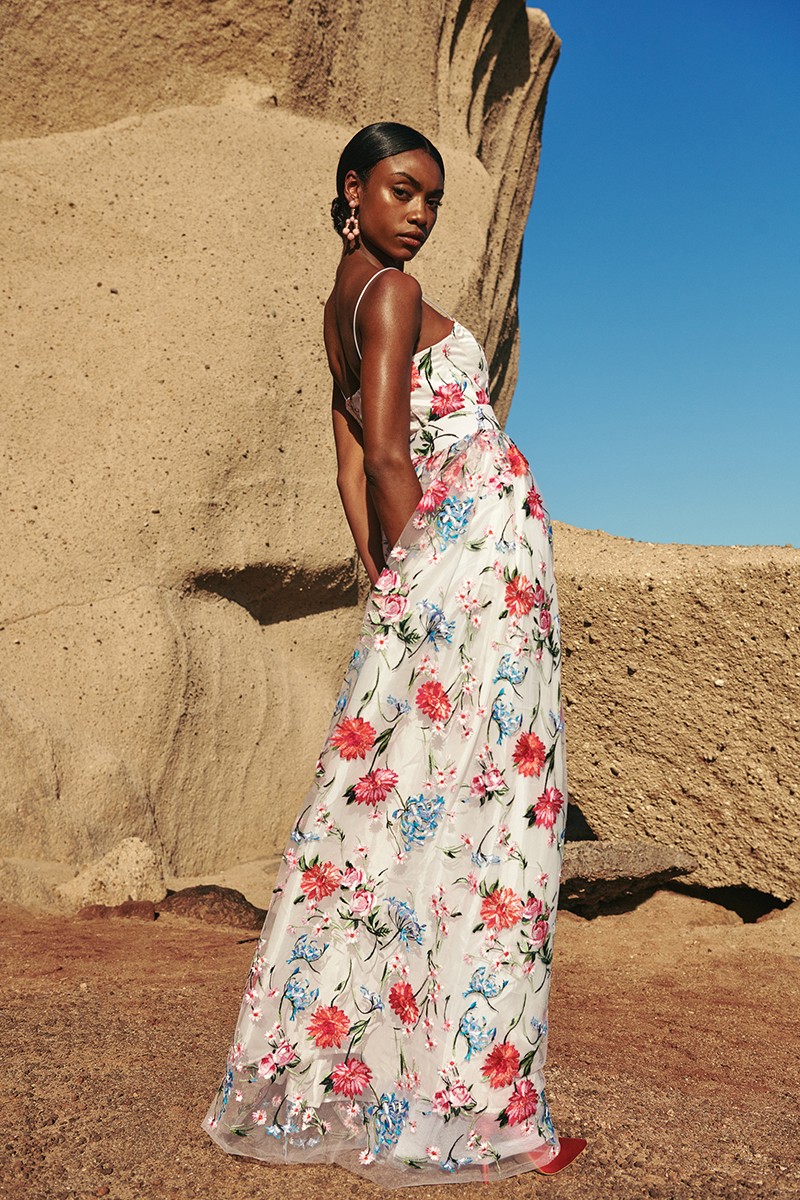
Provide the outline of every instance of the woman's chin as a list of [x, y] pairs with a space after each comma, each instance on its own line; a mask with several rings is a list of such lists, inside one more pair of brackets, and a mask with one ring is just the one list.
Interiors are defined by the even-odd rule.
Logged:
[[412, 260], [418, 253], [424, 243], [414, 243], [410, 241], [405, 241], [402, 239], [398, 239], [396, 244], [400, 247], [400, 251], [397, 256], [402, 258], [406, 261]]

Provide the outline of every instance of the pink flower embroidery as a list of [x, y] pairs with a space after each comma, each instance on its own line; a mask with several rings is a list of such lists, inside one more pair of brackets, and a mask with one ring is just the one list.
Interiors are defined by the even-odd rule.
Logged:
[[350, 1058], [335, 1066], [331, 1073], [332, 1090], [336, 1093], [351, 1097], [361, 1094], [370, 1083], [372, 1076], [372, 1070], [359, 1058]]
[[380, 597], [377, 606], [382, 623], [387, 624], [395, 623], [402, 619], [408, 609], [408, 597], [397, 593], [394, 593]]
[[534, 805], [535, 823], [540, 826], [551, 828], [555, 823], [563, 804], [563, 797], [558, 788], [552, 786], [547, 788]]
[[437, 417], [443, 417], [460, 410], [464, 407], [464, 393], [457, 383], [446, 383], [435, 389], [431, 403], [431, 411]]
[[375, 805], [385, 800], [398, 781], [398, 775], [392, 770], [388, 768], [377, 768], [360, 779], [354, 786], [354, 793], [356, 801], [361, 804]]

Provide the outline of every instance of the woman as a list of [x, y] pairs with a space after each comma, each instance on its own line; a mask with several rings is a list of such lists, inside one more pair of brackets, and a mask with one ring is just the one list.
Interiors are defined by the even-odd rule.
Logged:
[[341, 155], [332, 215], [344, 248], [324, 317], [325, 345], [334, 382], [332, 408], [340, 497], [358, 550], [373, 587], [316, 771], [316, 784], [292, 832], [250, 972], [224, 1080], [202, 1126], [226, 1151], [276, 1162], [335, 1162], [386, 1187], [506, 1177], [527, 1170], [558, 1171], [585, 1146], [583, 1139], [558, 1139], [544, 1089], [547, 1012], [567, 796], [558, 614], [549, 519], [523, 455], [501, 429], [489, 403], [487, 362], [471, 331], [426, 302], [417, 281], [404, 271], [434, 230], [445, 186], [442, 156], [424, 136], [404, 125], [381, 121], [356, 133]]

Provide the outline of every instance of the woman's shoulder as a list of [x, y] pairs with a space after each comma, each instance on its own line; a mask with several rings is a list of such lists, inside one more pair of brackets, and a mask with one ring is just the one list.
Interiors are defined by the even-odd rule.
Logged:
[[365, 280], [361, 290], [369, 286], [371, 292], [380, 290], [382, 294], [396, 296], [413, 299], [422, 297], [422, 288], [417, 279], [398, 268], [390, 267], [376, 270]]
[[397, 268], [389, 267], [368, 271], [353, 272], [349, 278], [337, 277], [330, 293], [324, 303], [323, 320], [325, 329], [336, 328], [339, 323], [345, 324], [351, 321], [358, 306], [360, 315], [360, 301], [368, 295], [371, 305], [380, 300], [392, 306], [396, 303], [421, 308], [423, 296], [422, 287], [416, 278]]
[[424, 293], [418, 280], [400, 269], [390, 267], [339, 273], [324, 304], [323, 315], [323, 335], [330, 364], [336, 360], [342, 337], [341, 330], [352, 328], [354, 317], [358, 318], [358, 326], [370, 325], [373, 320], [383, 324], [395, 322], [400, 315], [421, 313]]
[[420, 317], [422, 310], [422, 289], [417, 279], [396, 268], [386, 268], [375, 271], [364, 280], [347, 306], [348, 311], [357, 315], [359, 325], [392, 320], [406, 315]]

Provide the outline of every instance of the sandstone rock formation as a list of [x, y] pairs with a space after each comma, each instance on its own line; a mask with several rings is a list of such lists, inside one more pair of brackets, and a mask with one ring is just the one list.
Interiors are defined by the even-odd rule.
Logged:
[[713, 886], [741, 883], [785, 899], [800, 897], [800, 551], [791, 548], [654, 545], [561, 525], [557, 530], [557, 565], [566, 649], [563, 678], [566, 700], [570, 793], [597, 836], [625, 841], [642, 838], [683, 849], [698, 865], [683, 881]]
[[56, 886], [55, 895], [64, 907], [74, 912], [88, 905], [116, 906], [128, 901], [159, 901], [165, 896], [166, 890], [160, 859], [149, 845], [135, 836], [125, 839], [98, 860], [87, 865], [71, 879]]
[[688, 874], [694, 865], [693, 861], [674, 848], [651, 842], [621, 842], [600, 840], [568, 843], [564, 851], [558, 905], [584, 916], [594, 916], [619, 901], [629, 902], [631, 898], [639, 898], [678, 877]]
[[506, 411], [517, 371], [516, 289], [523, 225], [533, 192], [547, 84], [560, 45], [544, 15], [515, 0], [483, 0], [390, 12], [376, 0], [282, 4], [227, 0], [212, 5], [46, 0], [5, 8], [0, 199], [5, 265], [3, 377], [7, 382], [2, 496], [7, 526], [0, 604], [0, 737], [6, 769], [0, 778], [0, 856], [78, 867], [131, 835], [154, 847], [168, 873], [200, 873], [273, 853], [281, 845], [314, 774], [308, 748], [320, 744], [360, 616], [354, 554], [336, 493], [321, 315], [341, 248], [328, 217], [338, 155], [356, 127], [379, 117], [402, 119], [429, 132], [447, 159], [447, 206], [418, 274], [427, 290], [486, 340], [497, 404]]
[[[55, 887], [126, 838], [139, 837], [155, 851], [167, 878], [226, 876], [241, 861], [275, 860], [302, 802], [360, 616], [359, 575], [335, 490], [320, 316], [340, 250], [328, 216], [337, 156], [356, 127], [384, 116], [418, 125], [438, 143], [447, 163], [447, 198], [434, 239], [415, 269], [428, 293], [482, 336], [490, 359], [494, 402], [506, 414], [515, 383], [518, 339], [516, 294], [522, 233], [533, 194], [547, 86], [561, 45], [544, 14], [516, 0], [472, 0], [390, 10], [376, 0], [217, 1], [200, 5], [140, 0], [17, 0], [0, 11], [2, 39], [0, 215], [4, 264], [2, 376], [5, 382], [2, 496], [6, 528], [0, 597], [0, 816], [0, 898], [46, 905]], [[598, 837], [673, 844], [698, 861], [695, 883], [745, 883], [785, 898], [798, 895], [798, 550], [657, 547], [556, 525], [556, 549], [565, 637], [571, 792]]]
[[267, 910], [253, 906], [239, 890], [213, 885], [186, 888], [169, 894], [155, 906], [159, 914], [166, 912], [175, 915], [214, 924], [229, 925], [258, 930], [262, 928]]

